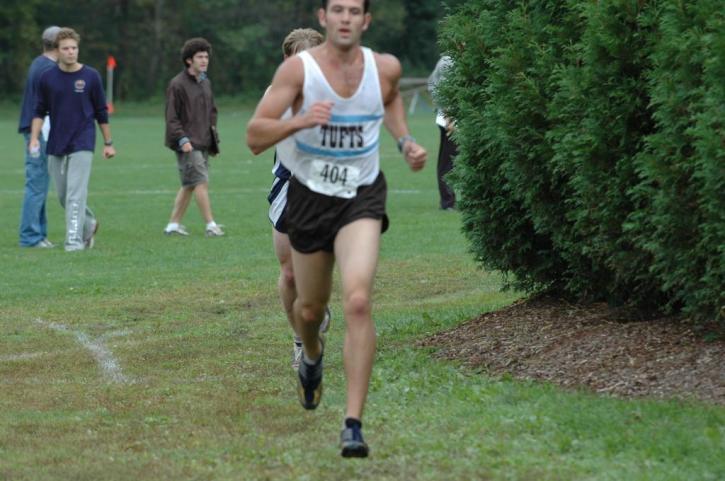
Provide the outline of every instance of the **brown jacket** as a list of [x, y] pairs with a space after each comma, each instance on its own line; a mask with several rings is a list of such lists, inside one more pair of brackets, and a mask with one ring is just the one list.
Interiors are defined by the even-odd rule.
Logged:
[[171, 80], [166, 92], [166, 126], [165, 145], [175, 151], [180, 151], [179, 140], [187, 138], [195, 149], [208, 151], [212, 155], [218, 154], [218, 137], [216, 137], [217, 109], [214, 100], [210, 82], [207, 78], [200, 82], [185, 69]]

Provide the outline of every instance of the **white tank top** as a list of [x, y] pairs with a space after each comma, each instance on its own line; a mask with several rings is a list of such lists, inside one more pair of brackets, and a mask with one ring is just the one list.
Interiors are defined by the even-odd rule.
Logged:
[[297, 179], [311, 190], [326, 195], [345, 198], [355, 198], [358, 186], [373, 184], [379, 173], [379, 134], [384, 115], [384, 109], [378, 73], [373, 53], [369, 48], [361, 47], [364, 61], [364, 70], [358, 90], [349, 98], [340, 97], [331, 87], [314, 58], [306, 50], [299, 54], [304, 66], [303, 102], [299, 114], [306, 112], [314, 102], [330, 100], [334, 102], [331, 119], [327, 125], [301, 130], [290, 137], [294, 139], [294, 156], [280, 156], [283, 163]]
[[[275, 149], [275, 161], [273, 166], [272, 173], [277, 177], [281, 166], [284, 170], [288, 170], [284, 164], [281, 159], [293, 158], [295, 150], [293, 136], [289, 136], [276, 144]], [[293, 113], [292, 108], [288, 108], [283, 114], [281, 118], [283, 120], [293, 118]]]

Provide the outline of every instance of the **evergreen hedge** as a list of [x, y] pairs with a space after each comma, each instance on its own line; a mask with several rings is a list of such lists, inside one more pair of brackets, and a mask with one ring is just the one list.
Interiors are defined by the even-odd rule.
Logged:
[[455, 64], [438, 90], [439, 102], [456, 121], [459, 155], [451, 177], [460, 194], [463, 227], [478, 263], [508, 274], [509, 285], [530, 292], [549, 290], [571, 297], [682, 313], [700, 319], [722, 319], [725, 299], [725, 13], [721, 0], [676, 1], [672, 0], [532, 1], [470, 0], [444, 20], [440, 35], [441, 49], [452, 56]]

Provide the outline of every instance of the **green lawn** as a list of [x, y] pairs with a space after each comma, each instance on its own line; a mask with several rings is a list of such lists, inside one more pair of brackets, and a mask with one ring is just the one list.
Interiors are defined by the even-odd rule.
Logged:
[[[16, 112], [2, 110], [0, 130], [2, 180], [0, 184], [0, 265], [0, 480], [124, 480], [201, 479], [205, 480], [352, 479], [391, 480], [725, 480], [725, 409], [697, 403], [620, 400], [528, 382], [489, 378], [434, 359], [415, 345], [416, 340], [513, 301], [515, 293], [500, 293], [501, 278], [474, 265], [461, 232], [459, 214], [438, 211], [435, 175], [437, 132], [429, 111], [410, 119], [415, 136], [430, 150], [430, 165], [417, 175], [406, 168], [388, 135], [382, 147], [382, 164], [388, 178], [391, 230], [384, 235], [375, 299], [379, 347], [365, 419], [365, 432], [372, 451], [368, 460], [343, 460], [336, 446], [345, 405], [340, 346], [344, 330], [337, 288], [331, 303], [335, 317], [329, 338], [323, 403], [316, 412], [304, 412], [296, 400], [293, 371], [289, 367], [292, 340], [275, 291], [277, 264], [272, 250], [266, 196], [271, 179], [271, 154], [253, 158], [242, 142], [249, 110], [221, 106], [220, 126], [222, 155], [212, 160], [210, 189], [215, 216], [229, 234], [225, 238], [205, 239], [201, 220], [193, 203], [185, 221], [192, 235], [186, 239], [162, 236], [178, 183], [173, 154], [162, 147], [162, 106], [120, 110], [111, 123], [119, 157], [108, 161], [96, 156], [88, 201], [102, 223], [95, 250], [77, 253], [16, 247], [23, 180], [22, 139], [15, 132]], [[52, 190], [49, 197], [50, 240], [62, 244], [64, 217]]]

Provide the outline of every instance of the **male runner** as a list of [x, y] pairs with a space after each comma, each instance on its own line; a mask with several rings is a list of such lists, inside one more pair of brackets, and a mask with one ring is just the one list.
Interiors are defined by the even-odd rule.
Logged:
[[[370, 26], [369, 0], [323, 0], [318, 18], [327, 35], [324, 43], [284, 61], [276, 73], [268, 93], [262, 98], [248, 126], [247, 143], [256, 155], [291, 135], [294, 142], [293, 155], [281, 160], [292, 173], [288, 193], [287, 220], [298, 296], [294, 303], [294, 320], [305, 349], [298, 373], [298, 393], [304, 409], [316, 409], [322, 393], [322, 363], [324, 346], [318, 332], [331, 291], [333, 264], [338, 261], [342, 283], [344, 316], [347, 326], [343, 355], [347, 382], [347, 409], [341, 439], [342, 455], [346, 457], [366, 457], [369, 449], [363, 438], [361, 420], [374, 358], [376, 337], [371, 312], [371, 295], [378, 256], [380, 236], [388, 224], [385, 211], [386, 181], [379, 167], [379, 128], [382, 122], [398, 141], [398, 146], [413, 171], [421, 170], [425, 162], [427, 152], [410, 137], [398, 84], [401, 74], [400, 63], [393, 55], [375, 53], [361, 46], [361, 35]], [[291, 107], [295, 116], [283, 119], [284, 112]]]
[[[270, 204], [269, 213], [269, 218], [273, 226], [273, 242], [276, 255], [280, 264], [280, 275], [278, 281], [278, 288], [281, 300], [290, 324], [294, 331], [293, 303], [297, 295], [291, 257], [291, 248], [286, 224], [287, 194], [291, 172], [281, 163], [280, 156], [288, 155], [289, 150], [280, 146], [275, 152], [275, 159], [272, 172], [275, 176], [268, 199]], [[317, 31], [309, 28], [292, 30], [285, 38], [282, 45], [284, 60], [302, 51], [320, 44], [324, 41], [324, 37]], [[293, 340], [292, 369], [297, 372], [302, 358], [303, 350], [301, 337], [294, 332]], [[329, 309], [325, 308], [325, 316], [319, 331], [326, 333], [329, 328], [331, 315]], [[292, 110], [288, 109], [282, 117], [292, 117]], [[283, 142], [288, 144], [293, 141], [288, 139]]]

